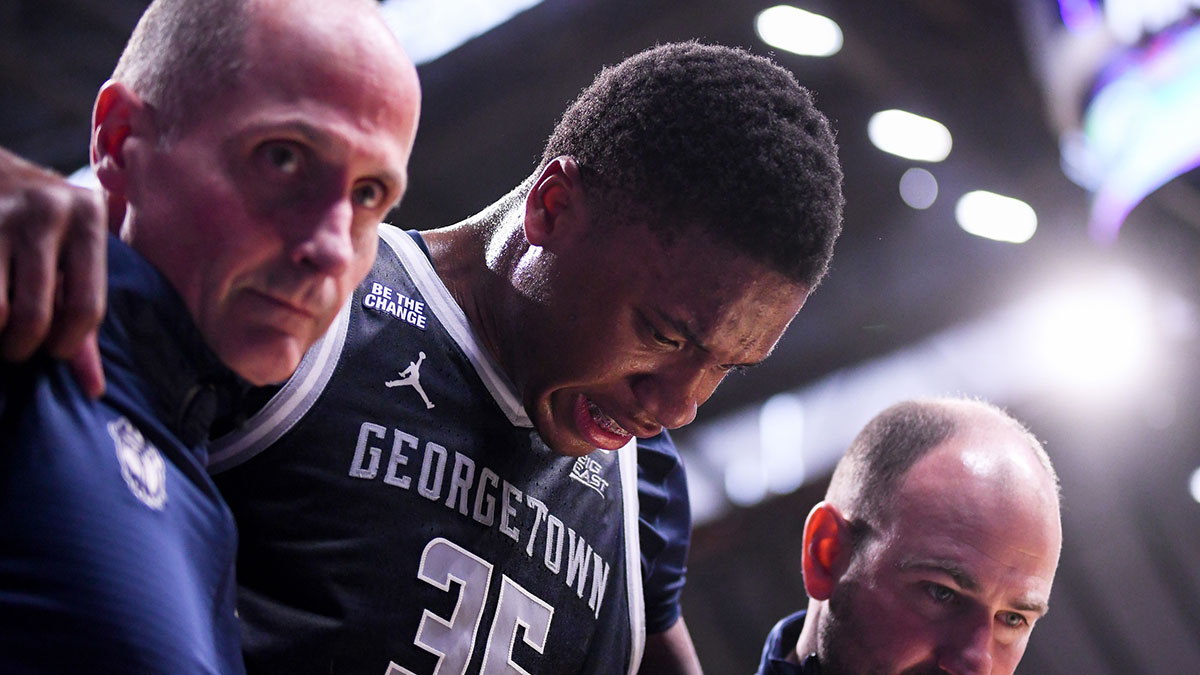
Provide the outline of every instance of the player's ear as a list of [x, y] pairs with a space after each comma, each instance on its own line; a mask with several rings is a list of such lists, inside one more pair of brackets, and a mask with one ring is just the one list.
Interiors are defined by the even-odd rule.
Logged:
[[840, 578], [847, 568], [853, 551], [853, 542], [849, 523], [833, 504], [823, 501], [813, 507], [805, 521], [802, 557], [802, 564], [805, 588], [810, 598], [820, 601], [830, 597]]
[[573, 235], [578, 228], [571, 226], [580, 219], [583, 193], [579, 167], [575, 159], [569, 156], [560, 156], [551, 160], [543, 169], [527, 195], [524, 230], [527, 241], [533, 245], [553, 249], [556, 243]]
[[156, 143], [151, 111], [141, 98], [122, 83], [110, 80], [103, 85], [97, 97], [93, 112], [91, 142], [91, 161], [98, 180], [109, 194], [115, 197], [125, 198], [129, 187], [128, 164], [129, 140], [134, 137], [144, 137]]

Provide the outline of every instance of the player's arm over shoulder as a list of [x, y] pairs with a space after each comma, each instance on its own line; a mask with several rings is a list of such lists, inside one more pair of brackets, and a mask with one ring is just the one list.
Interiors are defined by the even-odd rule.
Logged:
[[69, 359], [80, 384], [91, 397], [99, 396], [104, 386], [95, 331], [105, 311], [105, 270], [106, 230], [122, 215], [109, 208], [98, 192], [69, 184], [65, 179], [0, 147], [0, 333], [0, 360], [23, 363], [41, 349], [55, 358]]

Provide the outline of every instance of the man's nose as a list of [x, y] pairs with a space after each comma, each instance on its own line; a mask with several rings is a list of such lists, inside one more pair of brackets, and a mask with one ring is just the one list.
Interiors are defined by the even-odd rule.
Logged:
[[994, 643], [992, 620], [990, 616], [961, 625], [939, 654], [938, 665], [945, 672], [951, 675], [986, 675], [992, 672], [992, 647]]
[[292, 257], [296, 264], [306, 270], [335, 277], [345, 271], [353, 260], [353, 244], [351, 239], [354, 209], [349, 196], [327, 205], [306, 226], [301, 229], [293, 246]]

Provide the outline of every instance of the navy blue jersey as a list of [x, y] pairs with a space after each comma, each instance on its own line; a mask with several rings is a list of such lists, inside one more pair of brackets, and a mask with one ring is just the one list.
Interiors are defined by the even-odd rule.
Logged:
[[[660, 630], [675, 622], [687, 537], [687, 502], [679, 459], [666, 435], [620, 449], [571, 459], [551, 451], [534, 430], [511, 384], [477, 341], [467, 321], [412, 236], [385, 226], [377, 262], [326, 336], [309, 352], [296, 375], [238, 432], [213, 444], [213, 468], [242, 530], [239, 604], [248, 670], [262, 672], [413, 673], [512, 672], [510, 665], [534, 673], [622, 673], [636, 670], [644, 643], [647, 594], [656, 604], [651, 613]], [[658, 483], [639, 522], [639, 471]], [[655, 560], [642, 561], [642, 536], [654, 547]], [[657, 587], [644, 596], [643, 572]]]
[[800, 664], [790, 663], [787, 658], [795, 649], [805, 622], [806, 611], [799, 611], [777, 622], [766, 639], [761, 656], [759, 667], [756, 675], [819, 675], [821, 671], [817, 657], [811, 654], [806, 656]]
[[108, 390], [99, 402], [86, 398], [65, 366], [45, 359], [4, 369], [0, 381], [0, 673], [243, 673], [234, 607], [235, 585], [233, 570], [237, 537], [232, 516], [204, 469], [207, 458], [203, 446], [213, 416], [241, 385], [204, 346], [180, 300], [151, 266], [116, 239], [109, 239], [109, 310], [99, 335]]

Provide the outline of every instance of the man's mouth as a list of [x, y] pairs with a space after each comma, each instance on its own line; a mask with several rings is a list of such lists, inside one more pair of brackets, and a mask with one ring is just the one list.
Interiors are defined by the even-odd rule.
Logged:
[[623, 427], [586, 396], [579, 394], [576, 399], [575, 406], [575, 425], [581, 436], [595, 447], [607, 450], [617, 450], [628, 442], [632, 435]]
[[588, 406], [588, 411], [591, 415], [593, 420], [606, 430], [619, 435], [628, 436], [632, 435], [612, 418], [607, 415], [593, 402], [589, 399], [587, 402]]
[[312, 309], [289, 299], [258, 290], [250, 290], [252, 294], [258, 297], [260, 301], [273, 308], [277, 311], [282, 311], [297, 317], [311, 320], [315, 318], [316, 314]]

